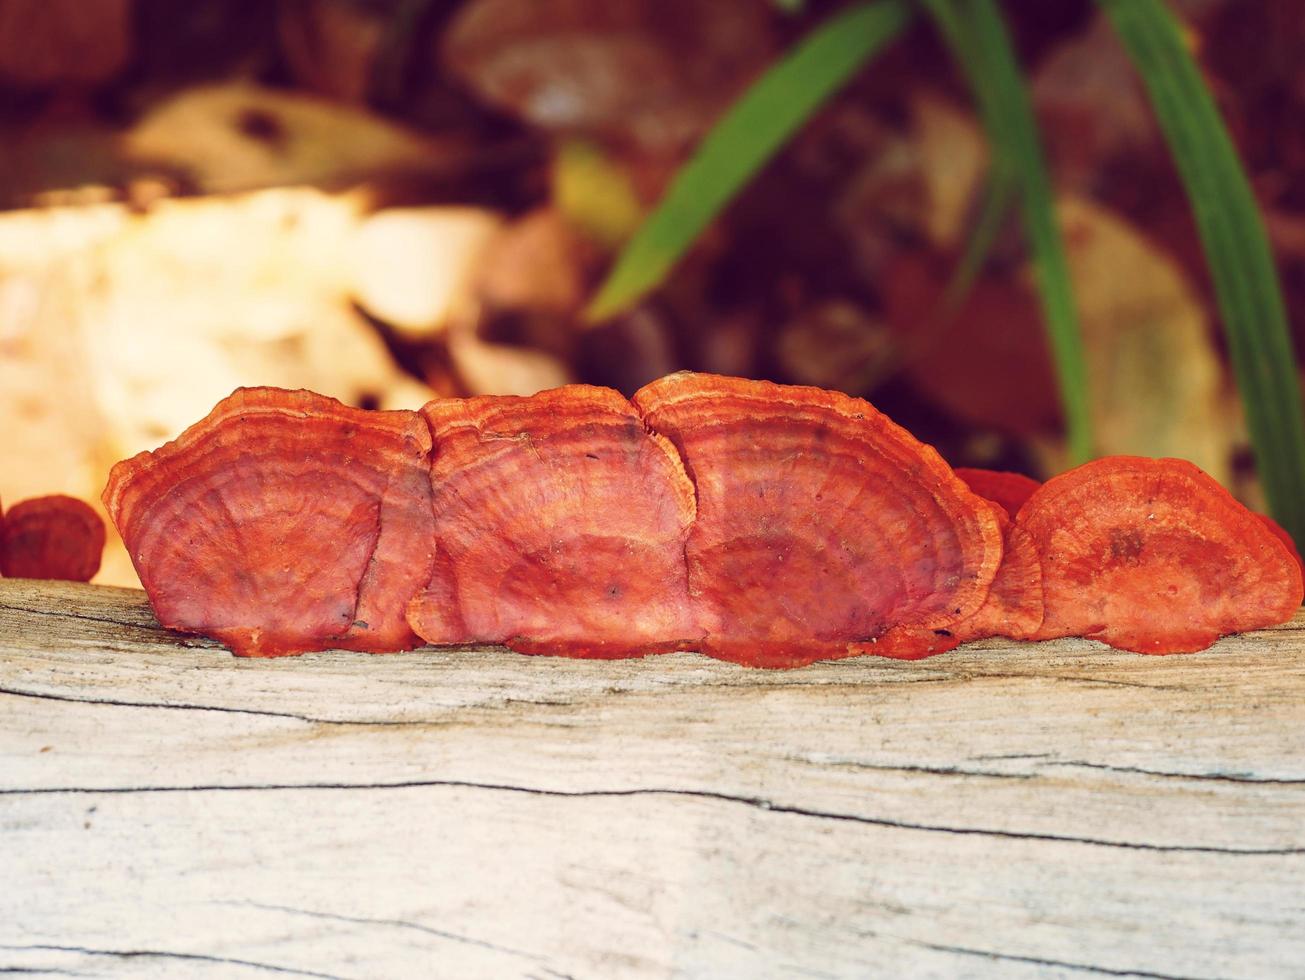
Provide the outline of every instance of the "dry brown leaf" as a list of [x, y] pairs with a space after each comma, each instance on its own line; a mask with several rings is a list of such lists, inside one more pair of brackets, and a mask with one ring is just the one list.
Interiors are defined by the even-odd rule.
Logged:
[[675, 149], [702, 132], [749, 80], [768, 64], [773, 50], [770, 9], [762, 0], [706, 4], [691, 0], [473, 0], [460, 9], [442, 39], [442, 63], [481, 98], [547, 130], [584, 133], [636, 142], [650, 149]]
[[1083, 187], [1095, 180], [1103, 166], [1123, 156], [1149, 153], [1159, 147], [1159, 136], [1151, 111], [1133, 66], [1106, 17], [1098, 13], [1085, 33], [1061, 45], [1039, 67], [1032, 80], [1032, 95], [1049, 151], [1062, 186]]
[[86, 300], [85, 339], [97, 368], [97, 400], [111, 423], [120, 456], [131, 454], [176, 434], [239, 384], [262, 384], [309, 388], [355, 403], [365, 395], [380, 397], [403, 379], [375, 332], [350, 309], [350, 242], [359, 217], [359, 199], [304, 189], [277, 189], [229, 198], [188, 199], [164, 202], [148, 214], [133, 218], [121, 235], [101, 248], [102, 283]]
[[1209, 313], [1176, 262], [1119, 215], [1081, 199], [1063, 199], [1058, 206], [1087, 352], [1098, 451], [1103, 453], [1188, 458], [1227, 486], [1231, 477], [1233, 425], [1225, 409], [1223, 369], [1213, 342]]
[[930, 242], [940, 249], [960, 249], [975, 199], [988, 166], [987, 144], [973, 115], [936, 96], [922, 92], [911, 101], [913, 135], [920, 176], [924, 186], [923, 210], [920, 219], [923, 230]]
[[490, 311], [524, 311], [569, 316], [577, 311], [585, 299], [586, 278], [597, 256], [595, 250], [580, 238], [556, 208], [543, 206], [508, 224], [489, 245], [477, 279], [479, 298]]
[[123, 138], [122, 147], [127, 158], [185, 175], [202, 192], [232, 192], [266, 187], [320, 183], [334, 185], [396, 173], [436, 172], [448, 163], [451, 147], [416, 134], [366, 112], [313, 98], [240, 83], [190, 88], [150, 110]]
[[937, 405], [967, 423], [1025, 437], [1057, 429], [1060, 412], [1049, 352], [1034, 296], [1022, 280], [1001, 271], [979, 277], [954, 315], [947, 316], [942, 301], [956, 259], [918, 251], [903, 251], [887, 268], [879, 283], [891, 326], [902, 354], [902, 364], [913, 385]]
[[462, 385], [469, 395], [515, 395], [526, 396], [575, 381], [568, 367], [556, 357], [537, 349], [489, 343], [481, 339], [476, 332], [473, 324], [453, 324], [447, 335], [448, 351]]
[[[1179, 262], [1120, 215], [1086, 200], [1065, 197], [1058, 205], [1084, 341], [1098, 453], [1186, 457], [1225, 483], [1229, 478], [1234, 435], [1224, 374], [1201, 293], [1185, 277]], [[880, 282], [891, 324], [903, 351], [903, 366], [917, 388], [960, 420], [1021, 436], [1038, 446], [1050, 472], [1066, 465], [1051, 434], [1060, 429], [1059, 401], [1031, 269], [992, 270], [978, 280], [953, 318], [944, 316], [942, 297], [953, 259], [907, 251], [896, 259]]]
[[893, 337], [881, 321], [867, 313], [862, 305], [846, 300], [832, 299], [814, 305], [803, 310], [782, 327], [777, 342], [776, 354], [788, 377], [799, 383], [857, 393], [864, 391], [867, 380], [876, 374], [894, 351]]

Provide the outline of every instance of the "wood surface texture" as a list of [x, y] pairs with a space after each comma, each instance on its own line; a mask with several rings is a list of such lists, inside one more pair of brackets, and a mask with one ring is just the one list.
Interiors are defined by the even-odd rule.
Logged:
[[1035, 644], [987, 641], [920, 663], [862, 658], [786, 672], [753, 671], [687, 654], [613, 663], [532, 658], [495, 650], [427, 650], [395, 656], [331, 653], [271, 661], [237, 660], [212, 643], [160, 630], [141, 593], [88, 586], [0, 580], [0, 974], [156, 977], [828, 977], [1305, 977], [1305, 616], [1282, 628], [1225, 640], [1204, 654], [1160, 658], [1117, 653], [1085, 640]]

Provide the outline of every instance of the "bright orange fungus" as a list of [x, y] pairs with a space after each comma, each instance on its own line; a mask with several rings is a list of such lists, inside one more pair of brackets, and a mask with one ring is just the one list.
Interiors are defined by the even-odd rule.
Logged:
[[419, 643], [403, 616], [408, 598], [429, 580], [435, 553], [429, 482], [430, 431], [416, 412], [367, 412], [309, 392], [256, 388], [238, 390], [171, 444], [116, 464], [103, 497], [161, 622], [170, 628], [214, 636], [243, 656], [272, 656], [334, 647], [379, 652], [409, 648]]
[[1295, 558], [1262, 521], [1193, 464], [1182, 460], [1114, 456], [1088, 463], [1048, 481], [1022, 506], [1015, 523], [1031, 536], [1040, 558], [1045, 616], [1036, 637], [1088, 636], [1125, 650], [1146, 653], [1177, 653], [1204, 649], [1221, 636], [1288, 621], [1302, 602], [1302, 572]]
[[574, 384], [534, 396], [436, 400], [419, 412], [366, 412], [309, 392], [240, 389], [174, 442], [116, 465], [104, 497], [161, 622], [172, 628], [216, 637], [242, 655], [270, 656], [336, 647], [381, 652], [435, 644], [502, 644], [526, 653], [611, 658], [688, 649], [750, 666], [786, 667], [867, 653], [907, 659], [931, 656], [974, 638], [1089, 636], [1125, 649], [1160, 653], [1202, 649], [1221, 635], [1289, 620], [1302, 598], [1302, 572], [1286, 541], [1189, 462], [1113, 457], [1083, 466], [1044, 484], [1011, 474], [951, 470], [936, 453], [862, 400], [817, 389], [681, 372], [650, 384], [628, 400], [612, 390]]

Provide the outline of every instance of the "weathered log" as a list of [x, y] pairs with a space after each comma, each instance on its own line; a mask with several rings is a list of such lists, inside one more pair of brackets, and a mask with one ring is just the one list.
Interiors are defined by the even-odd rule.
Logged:
[[1289, 976], [1305, 962], [1305, 622], [1222, 641], [1204, 654], [1147, 658], [1076, 639], [1035, 644], [985, 641], [921, 663], [859, 658], [784, 672], [753, 671], [688, 654], [607, 663], [528, 657], [497, 650], [424, 650], [390, 656], [332, 652], [282, 660], [237, 660], [213, 643], [160, 630], [140, 592], [4, 579], [0, 600], [0, 971], [135, 976], [709, 976]]

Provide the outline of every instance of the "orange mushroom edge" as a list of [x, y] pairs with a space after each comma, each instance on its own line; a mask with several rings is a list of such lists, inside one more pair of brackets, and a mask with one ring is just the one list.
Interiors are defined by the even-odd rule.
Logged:
[[418, 413], [364, 411], [307, 391], [249, 388], [237, 390], [175, 441], [115, 465], [103, 498], [163, 626], [213, 636], [242, 656], [274, 656], [336, 647], [374, 652], [408, 649], [420, 643], [404, 619], [406, 600], [430, 579], [434, 556], [429, 474], [430, 434]]
[[105, 528], [101, 517], [84, 501], [71, 496], [51, 495], [22, 501], [11, 508], [0, 521], [0, 574], [6, 577], [89, 582], [99, 569], [106, 540]]
[[999, 502], [991, 502], [992, 509], [1002, 529], [1004, 549], [1002, 561], [985, 601], [974, 614], [951, 627], [949, 631], [958, 644], [989, 637], [1028, 639], [1036, 635], [1042, 623], [1044, 611], [1040, 560], [1032, 538], [1009, 517]]
[[632, 403], [613, 390], [574, 384], [530, 397], [482, 397], [431, 401], [423, 410], [436, 447], [430, 478], [440, 560], [429, 585], [407, 607], [414, 631], [432, 643], [494, 642], [524, 653], [613, 658], [694, 648], [700, 637], [689, 595], [683, 551], [695, 516], [694, 490], [673, 447], [645, 429]]
[[1305, 559], [1303, 559], [1295, 542], [1287, 531], [1271, 517], [1261, 514], [1255, 514], [1276, 538], [1285, 546], [1305, 575]]
[[758, 667], [786, 667], [865, 653], [917, 657], [949, 648], [945, 630], [975, 613], [984, 602], [1002, 557], [1002, 533], [991, 506], [968, 490], [933, 449], [921, 443], [866, 402], [827, 390], [680, 372], [645, 386], [633, 399], [649, 429], [673, 442], [696, 489], [697, 513], [685, 546], [689, 590], [703, 634], [700, 649], [713, 657]]
[[976, 468], [957, 467], [954, 472], [974, 493], [1001, 506], [1012, 520], [1026, 501], [1041, 485], [1039, 481], [1020, 473]]
[[1091, 462], [1049, 480], [1029, 498], [1017, 515], [1016, 525], [1029, 534], [1040, 559], [1045, 618], [1034, 638], [1085, 636], [1128, 651], [1158, 654], [1192, 652], [1206, 648], [1222, 636], [1290, 621], [1302, 601], [1302, 570], [1295, 558], [1264, 522], [1197, 467], [1184, 460], [1113, 456]]
[[1043, 619], [1040, 563], [1031, 538], [1015, 524], [1001, 505], [991, 500], [986, 500], [1002, 532], [1003, 553], [1000, 565], [983, 602], [974, 613], [945, 628], [933, 630], [897, 627], [860, 648], [865, 652], [898, 659], [920, 659], [948, 651], [966, 642], [993, 637], [1028, 639], [1035, 635]]

